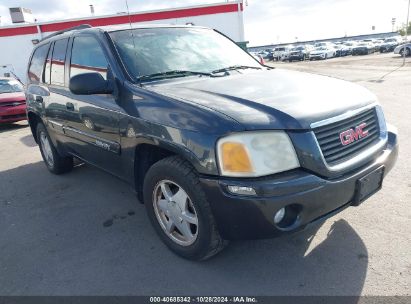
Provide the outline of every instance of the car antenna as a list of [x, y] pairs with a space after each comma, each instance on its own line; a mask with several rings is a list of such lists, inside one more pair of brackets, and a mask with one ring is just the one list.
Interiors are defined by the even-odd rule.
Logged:
[[[134, 50], [135, 54], [136, 57], [137, 55], [136, 50], [135, 39], [134, 35], [133, 30], [131, 19], [130, 13], [129, 9], [128, 0], [125, 0], [126, 7], [127, 9], [127, 13], [130, 27], [130, 31], [133, 43]], [[140, 84], [141, 86], [141, 83]]]

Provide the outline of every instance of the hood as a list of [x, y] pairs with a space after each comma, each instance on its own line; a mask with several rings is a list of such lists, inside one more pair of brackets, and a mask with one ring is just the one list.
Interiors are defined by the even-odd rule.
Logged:
[[22, 92], [14, 92], [12, 93], [0, 93], [0, 103], [3, 102], [8, 102], [21, 101], [25, 101], [25, 94]]
[[166, 96], [193, 104], [197, 104], [224, 114], [241, 123], [247, 130], [268, 129], [309, 129], [311, 123], [323, 120], [346, 112], [350, 110], [359, 108], [376, 101], [376, 97], [366, 89], [352, 83], [324, 76], [280, 69], [272, 69], [274, 70], [246, 72], [241, 74], [212, 78], [195, 78], [157, 83], [146, 86], [146, 88]]

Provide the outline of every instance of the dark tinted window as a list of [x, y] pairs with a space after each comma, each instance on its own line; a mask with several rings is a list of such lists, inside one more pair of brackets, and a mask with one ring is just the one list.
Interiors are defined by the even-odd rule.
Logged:
[[73, 44], [72, 53], [70, 69], [70, 77], [80, 74], [94, 72], [100, 73], [107, 80], [107, 71], [108, 63], [106, 59], [102, 49], [100, 45], [96, 39], [92, 37], [75, 37]]
[[40, 82], [41, 76], [43, 69], [44, 64], [47, 54], [49, 46], [49, 44], [38, 47], [37, 49], [36, 49], [33, 55], [28, 74], [29, 80], [36, 83]]
[[64, 66], [67, 47], [68, 41], [68, 39], [63, 39], [55, 42], [53, 51], [51, 69], [51, 83], [57, 85], [64, 85]]
[[45, 83], [49, 84], [50, 82], [51, 65], [51, 61], [53, 49], [53, 43], [49, 50], [47, 57], [43, 74], [43, 83]]

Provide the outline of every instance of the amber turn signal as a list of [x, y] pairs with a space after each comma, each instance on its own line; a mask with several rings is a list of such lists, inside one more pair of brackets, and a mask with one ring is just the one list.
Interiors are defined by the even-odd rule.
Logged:
[[226, 142], [221, 145], [222, 159], [222, 163], [224, 171], [241, 173], [254, 172], [246, 149], [243, 144], [234, 142]]

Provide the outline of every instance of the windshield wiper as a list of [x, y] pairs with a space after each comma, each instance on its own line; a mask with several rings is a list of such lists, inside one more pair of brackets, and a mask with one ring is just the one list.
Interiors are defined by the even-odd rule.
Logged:
[[170, 71], [162, 72], [144, 75], [137, 77], [137, 80], [149, 80], [166, 78], [175, 77], [182, 77], [195, 75], [208, 76], [214, 76], [210, 73], [202, 72], [191, 71], [179, 70], [172, 70]]
[[235, 66], [231, 66], [215, 70], [210, 73], [214, 74], [223, 72], [227, 72], [232, 70], [247, 69], [263, 69], [260, 67], [251, 66], [237, 65], [233, 65]]

